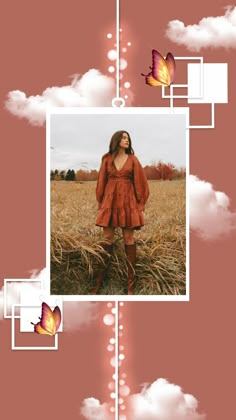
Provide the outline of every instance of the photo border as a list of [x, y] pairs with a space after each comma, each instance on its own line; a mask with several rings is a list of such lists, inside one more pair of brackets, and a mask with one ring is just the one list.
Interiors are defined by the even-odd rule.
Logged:
[[188, 180], [189, 176], [189, 107], [118, 107], [80, 107], [76, 108], [66, 107], [57, 107], [55, 108], [50, 108], [46, 114], [46, 268], [49, 275], [49, 291], [50, 289], [50, 210], [50, 141], [51, 119], [51, 115], [78, 115], [95, 114], [110, 115], [133, 114], [142, 115], [146, 114], [151, 115], [185, 115], [186, 121], [186, 148], [185, 152], [186, 160], [186, 230], [186, 295], [50, 295], [53, 296], [63, 296], [63, 301], [116, 301], [125, 301], [123, 302], [129, 301], [133, 302], [138, 301], [190, 301], [190, 295], [189, 262], [190, 258], [189, 239], [190, 234], [189, 225], [189, 184]]

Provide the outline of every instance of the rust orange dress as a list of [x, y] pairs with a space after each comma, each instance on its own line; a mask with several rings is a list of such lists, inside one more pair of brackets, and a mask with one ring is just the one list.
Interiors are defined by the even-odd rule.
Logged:
[[121, 169], [117, 170], [112, 163], [112, 155], [107, 154], [103, 157], [98, 176], [96, 192], [96, 196], [99, 206], [99, 210], [96, 222], [96, 226], [107, 227], [117, 227], [133, 229], [140, 229], [140, 227], [144, 225], [144, 220], [143, 211], [149, 195], [149, 189], [145, 173], [138, 159], [133, 155], [129, 153], [127, 159]]

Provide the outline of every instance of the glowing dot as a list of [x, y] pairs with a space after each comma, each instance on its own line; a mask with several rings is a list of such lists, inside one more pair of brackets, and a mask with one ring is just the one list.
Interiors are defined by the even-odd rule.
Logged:
[[122, 32], [122, 28], [120, 28], [119, 31]]
[[[124, 405], [123, 404], [120, 408], [121, 410], [125, 410], [126, 406]], [[124, 416], [123, 417], [124, 419]], [[121, 417], [120, 416], [120, 418], [121, 418]]]
[[112, 338], [108, 341], [112, 344], [116, 343], [115, 342], [115, 339], [113, 338]]
[[120, 307], [121, 306], [124, 306], [124, 302], [119, 302]]
[[124, 397], [129, 395], [130, 393], [130, 388], [126, 385], [124, 385], [120, 387], [119, 390], [119, 394]]
[[124, 98], [127, 99], [128, 99], [128, 95], [125, 95]]
[[112, 38], [112, 34], [110, 33], [108, 33], [107, 36], [108, 39], [111, 39]]
[[117, 376], [116, 374], [113, 374], [112, 377], [115, 381]]
[[115, 67], [113, 66], [109, 66], [108, 69], [109, 72], [112, 73], [115, 71]]
[[124, 85], [125, 88], [130, 88], [131, 85], [130, 82], [125, 82]]
[[[117, 358], [113, 357], [110, 359], [110, 363], [112, 367], [115, 367], [116, 365], [116, 359]], [[119, 361], [118, 364], [119, 367], [121, 365], [121, 361]]]
[[119, 357], [120, 360], [124, 360], [125, 359], [125, 355], [124, 354], [120, 354]]
[[114, 346], [110, 344], [110, 345], [107, 346], [107, 350], [109, 351], [113, 351], [114, 350]]
[[120, 69], [123, 70], [127, 68], [127, 64], [128, 65], [126, 60], [122, 58], [121, 58], [119, 62], [120, 65]]
[[114, 382], [110, 382], [108, 385], [108, 387], [112, 392], [115, 388], [115, 383]]
[[116, 308], [112, 308], [111, 312], [114, 314], [116, 314]]
[[119, 385], [123, 386], [125, 383], [126, 382], [122, 379], [120, 380], [119, 381]]
[[109, 326], [113, 324], [114, 324], [114, 316], [109, 314], [107, 314], [103, 317], [103, 321], [105, 325], [109, 325]]
[[107, 56], [111, 61], [116, 60], [117, 54], [116, 50], [110, 50], [107, 55]]
[[107, 302], [107, 307], [110, 308], [114, 305], [110, 302], [108, 304]]
[[121, 326], [120, 324], [119, 329], [123, 330], [124, 326], [122, 324]]
[[120, 397], [118, 401], [120, 405], [123, 404], [124, 400], [121, 398]]
[[127, 45], [130, 46], [131, 46], [131, 42], [127, 42]]
[[120, 351], [123, 351], [124, 350], [124, 346], [122, 345], [120, 345], [119, 348]]
[[111, 398], [114, 399], [115, 399], [115, 393], [113, 391], [110, 395]]
[[123, 49], [122, 47], [122, 52], [125, 52], [123, 53], [127, 52], [127, 48], [125, 46]]
[[121, 72], [119, 75], [119, 76], [120, 81], [123, 77], [123, 74]]
[[115, 407], [110, 407], [110, 412], [115, 412]]

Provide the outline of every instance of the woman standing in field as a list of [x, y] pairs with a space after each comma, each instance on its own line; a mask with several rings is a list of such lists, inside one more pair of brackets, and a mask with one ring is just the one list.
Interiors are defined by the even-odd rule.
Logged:
[[134, 278], [135, 273], [136, 247], [134, 239], [134, 230], [140, 229], [144, 224], [144, 207], [149, 195], [149, 189], [145, 173], [139, 161], [134, 155], [130, 136], [128, 132], [122, 130], [114, 133], [111, 139], [108, 153], [103, 156], [97, 182], [96, 195], [98, 203], [98, 215], [96, 221], [97, 226], [103, 227], [103, 231], [104, 241], [103, 248], [106, 253], [105, 260], [105, 264], [99, 270], [97, 275], [96, 284], [91, 294], [96, 294], [98, 291], [102, 282], [105, 277], [113, 245], [115, 228], [119, 227], [122, 228], [125, 250], [127, 256], [128, 274], [128, 294], [133, 294]]

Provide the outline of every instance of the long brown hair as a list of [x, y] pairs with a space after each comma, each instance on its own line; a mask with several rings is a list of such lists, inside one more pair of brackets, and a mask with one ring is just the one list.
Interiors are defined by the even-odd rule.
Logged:
[[128, 136], [129, 144], [129, 146], [125, 151], [126, 154], [134, 154], [134, 149], [133, 151], [132, 144], [130, 135], [127, 131], [123, 130], [118, 130], [120, 131], [117, 131], [112, 135], [109, 146], [109, 151], [103, 157], [103, 158], [109, 155], [111, 155], [113, 156], [112, 161], [112, 165], [114, 165], [114, 160], [116, 157], [118, 153], [119, 149], [119, 145], [123, 135], [125, 132]]

